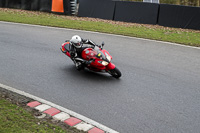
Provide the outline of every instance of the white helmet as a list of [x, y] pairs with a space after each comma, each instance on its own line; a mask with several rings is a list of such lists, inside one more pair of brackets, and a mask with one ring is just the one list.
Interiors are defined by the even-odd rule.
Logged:
[[77, 48], [81, 48], [83, 44], [82, 45], [82, 40], [80, 36], [76, 35], [75, 35], [71, 38], [70, 42]]

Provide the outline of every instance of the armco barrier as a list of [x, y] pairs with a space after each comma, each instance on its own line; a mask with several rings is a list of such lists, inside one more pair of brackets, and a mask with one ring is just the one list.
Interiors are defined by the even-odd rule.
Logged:
[[21, 0], [5, 0], [5, 7], [9, 8], [13, 8], [20, 9], [21, 7]]
[[78, 16], [83, 17], [89, 17], [96, 18], [107, 19], [112, 20], [113, 18], [114, 10], [115, 6], [115, 2], [114, 2], [110, 0], [80, 0], [79, 3], [80, 1], [79, 7]]
[[159, 16], [158, 23], [159, 25], [171, 27], [182, 28], [193, 29], [200, 30], [200, 7], [196, 7], [180, 6], [174, 5], [160, 4]]
[[5, 0], [0, 0], [0, 7], [5, 7]]
[[157, 24], [157, 20], [158, 14], [159, 4], [148, 3], [136, 2], [130, 2], [120, 1], [116, 1], [116, 7], [115, 9], [114, 20], [119, 21], [131, 22], [135, 23], [152, 24]]

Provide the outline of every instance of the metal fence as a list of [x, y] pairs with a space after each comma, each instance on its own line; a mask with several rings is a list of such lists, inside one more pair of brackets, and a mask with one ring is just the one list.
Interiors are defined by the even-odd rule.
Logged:
[[159, 3], [159, 0], [143, 0], [143, 2], [154, 3]]

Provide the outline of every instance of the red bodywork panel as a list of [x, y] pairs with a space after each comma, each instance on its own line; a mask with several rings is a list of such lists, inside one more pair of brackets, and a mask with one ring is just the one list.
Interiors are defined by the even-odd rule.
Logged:
[[88, 67], [90, 69], [96, 71], [100, 71], [105, 69], [105, 66], [98, 62], [99, 61], [103, 61], [95, 56], [98, 54], [94, 49], [90, 48], [87, 48], [83, 50], [82, 53], [82, 58], [85, 60], [95, 59], [95, 61], [91, 63]]
[[109, 63], [106, 67], [106, 71], [109, 70], [111, 70], [115, 68], [115, 65], [113, 63]]
[[[87, 48], [83, 50], [82, 53], [82, 58], [86, 60], [95, 59], [95, 61], [90, 64], [91, 65], [87, 67], [90, 69], [96, 71], [107, 70], [114, 69], [115, 67], [115, 65], [111, 63], [110, 63], [106, 66], [105, 66], [98, 62], [104, 61], [101, 59], [96, 57], [98, 53], [94, 49], [90, 48]], [[111, 58], [112, 60], [112, 57], [109, 53], [109, 52], [105, 50], [101, 50], [101, 52], [105, 53], [103, 54], [107, 53]]]

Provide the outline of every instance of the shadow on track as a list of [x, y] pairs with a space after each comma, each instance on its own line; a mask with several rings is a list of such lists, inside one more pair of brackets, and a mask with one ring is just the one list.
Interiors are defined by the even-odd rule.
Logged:
[[64, 66], [66, 67], [62, 68], [64, 72], [69, 79], [70, 76], [73, 80], [73, 78], [76, 79], [78, 78], [80, 80], [85, 79], [83, 80], [95, 81], [99, 81], [97, 82], [102, 81], [100, 82], [105, 81], [110, 81], [114, 82], [112, 81], [116, 82], [114, 81], [119, 82], [120, 80], [121, 79], [117, 79], [113, 77], [109, 74], [107, 73], [95, 72], [84, 69], [86, 70], [77, 71], [74, 65], [67, 65], [69, 66]]

